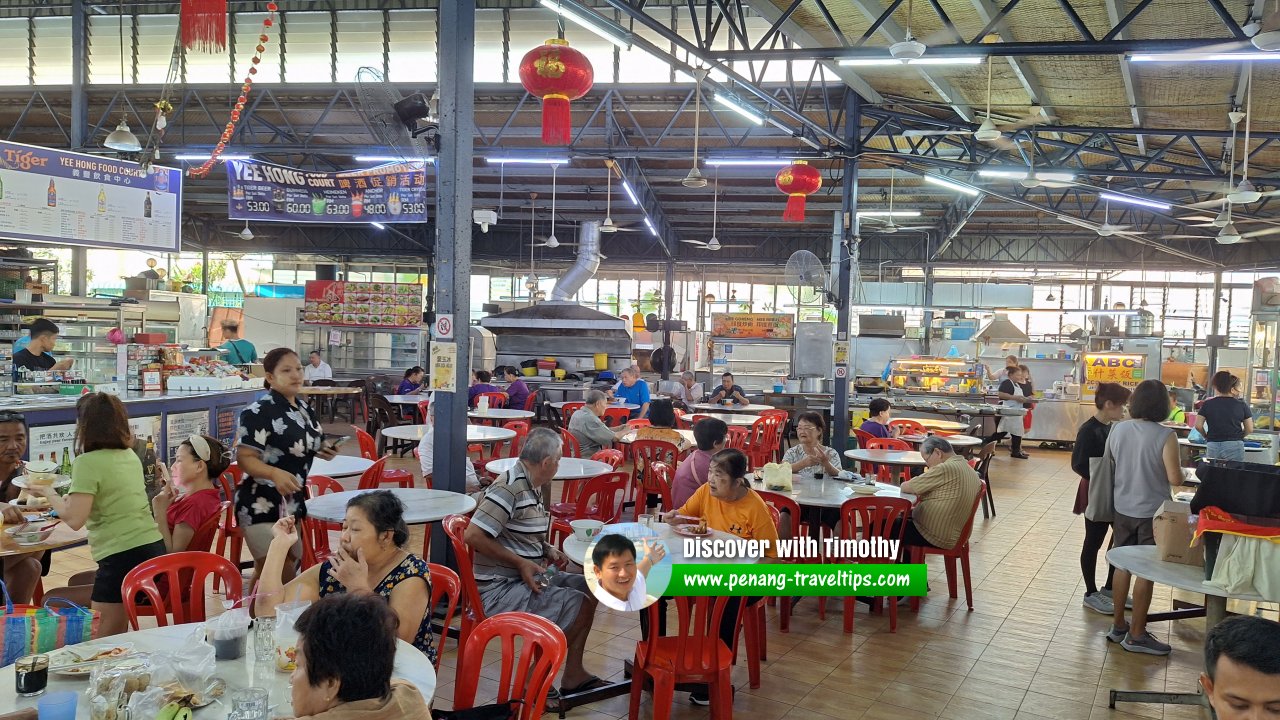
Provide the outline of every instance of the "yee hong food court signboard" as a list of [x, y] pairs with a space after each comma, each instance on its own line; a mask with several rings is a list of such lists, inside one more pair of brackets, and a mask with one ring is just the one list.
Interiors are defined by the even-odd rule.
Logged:
[[424, 162], [391, 163], [372, 168], [333, 172], [314, 172], [261, 162], [232, 160], [226, 162], [228, 173], [229, 216], [232, 220], [319, 223], [390, 223], [423, 222], [427, 220], [426, 174]]
[[149, 166], [91, 155], [0, 141], [0, 236], [11, 239], [62, 245], [158, 251], [180, 251], [181, 203], [182, 186], [180, 170], [156, 165]]

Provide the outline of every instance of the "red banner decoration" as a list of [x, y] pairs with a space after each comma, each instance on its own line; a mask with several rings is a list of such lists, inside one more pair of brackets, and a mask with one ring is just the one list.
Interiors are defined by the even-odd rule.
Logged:
[[579, 99], [592, 88], [594, 76], [593, 69], [587, 58], [580, 52], [568, 46], [567, 41], [560, 39], [549, 39], [542, 45], [529, 51], [522, 59], [519, 68], [519, 76], [525, 89], [542, 100], [542, 142], [549, 145], [566, 145], [570, 143], [572, 126], [569, 102]]
[[182, 0], [180, 11], [180, 23], [181, 43], [184, 48], [213, 52], [225, 50], [227, 46], [227, 24], [228, 19], [227, 0]]
[[800, 159], [780, 170], [775, 177], [775, 185], [782, 192], [789, 196], [783, 216], [783, 221], [794, 222], [803, 222], [805, 218], [806, 197], [820, 189], [822, 184], [821, 172]]

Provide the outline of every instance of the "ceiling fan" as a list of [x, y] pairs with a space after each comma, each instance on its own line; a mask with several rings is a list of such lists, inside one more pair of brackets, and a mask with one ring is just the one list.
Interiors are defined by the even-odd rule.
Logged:
[[1013, 141], [1005, 137], [1004, 132], [1013, 133], [1021, 128], [1056, 119], [1046, 114], [1041, 106], [1032, 106], [1028, 114], [1022, 118], [1002, 126], [997, 126], [991, 116], [992, 58], [987, 58], [987, 89], [985, 118], [977, 130], [907, 130], [902, 133], [902, 137], [917, 137], [970, 135], [976, 140], [994, 145], [1007, 150], [1016, 150], [1017, 146]]
[[718, 170], [713, 187], [713, 221], [710, 240], [704, 241], [687, 239], [681, 239], [680, 242], [695, 245], [710, 251], [717, 251], [724, 247], [731, 247], [740, 248], [751, 247], [746, 245], [722, 245], [716, 235], [716, 231], [718, 215]]
[[883, 223], [883, 226], [874, 228], [871, 232], [891, 234], [901, 231], [927, 231], [933, 229], [932, 226], [903, 226], [895, 223], [893, 214], [895, 191], [896, 167], [891, 167], [888, 217], [882, 218], [874, 216], [863, 216], [859, 219], [876, 223]]
[[707, 70], [703, 68], [694, 68], [695, 92], [695, 123], [693, 139], [693, 164], [687, 176], [681, 181], [684, 186], [690, 188], [703, 188], [707, 185], [707, 181], [699, 169], [698, 156], [698, 149], [700, 126], [700, 107], [701, 85], [707, 74]]
[[562, 245], [555, 235], [556, 209], [556, 188], [557, 190], [556, 176], [557, 166], [552, 165], [552, 178], [553, 182], [551, 208], [551, 224], [550, 235], [543, 239], [543, 241], [534, 247], [546, 247], [554, 249]]
[[248, 221], [246, 219], [244, 227], [241, 231], [237, 232], [229, 231], [221, 231], [225, 234], [237, 237], [247, 242], [252, 241], [255, 237], [255, 233], [250, 229]]
[[612, 179], [615, 173], [621, 174], [616, 161], [612, 158], [606, 158], [605, 163], [607, 170], [606, 193], [606, 211], [605, 216], [599, 228], [599, 232], [604, 233], [613, 233], [621, 231], [635, 231], [635, 228], [626, 227], [620, 226], [615, 224], [611, 216], [611, 200], [612, 194], [611, 185]]
[[[1227, 114], [1232, 124], [1231, 159], [1228, 182], [1224, 188], [1215, 188], [1213, 192], [1220, 192], [1224, 197], [1208, 201], [1189, 204], [1183, 207], [1194, 209], [1204, 209], [1220, 206], [1225, 207], [1213, 221], [1219, 227], [1225, 226], [1225, 216], [1230, 205], [1253, 203], [1265, 197], [1280, 195], [1280, 189], [1266, 192], [1259, 192], [1252, 182], [1248, 180], [1249, 150], [1251, 124], [1252, 64], [1247, 72], [1246, 108], [1244, 114], [1234, 110]], [[1239, 184], [1233, 186], [1234, 161], [1236, 150], [1236, 130], [1241, 119], [1245, 121], [1244, 157], [1242, 163], [1242, 178]]]

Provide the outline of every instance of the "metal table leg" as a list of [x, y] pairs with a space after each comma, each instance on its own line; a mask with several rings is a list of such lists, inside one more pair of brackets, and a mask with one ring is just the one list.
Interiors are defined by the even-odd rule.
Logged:
[[[1195, 705], [1209, 707], [1207, 698], [1201, 691], [1178, 693], [1151, 691], [1125, 691], [1112, 689], [1109, 694], [1109, 708], [1114, 709], [1117, 702]], [[1226, 598], [1212, 595], [1206, 595], [1204, 609], [1207, 629], [1213, 627], [1224, 619], [1226, 614]]]

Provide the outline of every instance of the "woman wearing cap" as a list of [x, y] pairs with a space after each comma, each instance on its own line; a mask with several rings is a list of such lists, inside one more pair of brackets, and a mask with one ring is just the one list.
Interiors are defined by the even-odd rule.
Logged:
[[230, 452], [217, 440], [209, 436], [193, 435], [181, 443], [177, 452], [177, 460], [172, 471], [163, 464], [158, 465], [164, 480], [164, 488], [151, 500], [157, 527], [164, 539], [168, 552], [179, 552], [187, 549], [197, 530], [206, 522], [221, 511], [222, 498], [216, 484], [217, 479], [230, 465]]

